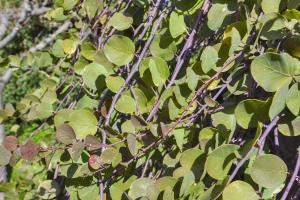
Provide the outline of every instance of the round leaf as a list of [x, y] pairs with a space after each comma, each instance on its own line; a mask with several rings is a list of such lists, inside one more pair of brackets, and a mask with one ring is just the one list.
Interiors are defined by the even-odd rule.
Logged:
[[84, 68], [82, 76], [84, 82], [87, 87], [93, 90], [95, 90], [100, 89], [104, 87], [104, 80], [108, 73], [105, 67], [97, 63], [91, 63]]
[[119, 35], [114, 35], [109, 39], [104, 47], [104, 53], [108, 60], [118, 66], [126, 65], [127, 64], [133, 59], [135, 50], [135, 47], [132, 41], [127, 37]]
[[217, 148], [208, 155], [205, 166], [206, 169], [208, 174], [213, 178], [219, 180], [223, 180], [226, 176], [228, 172], [230, 169], [234, 157], [232, 156], [235, 151], [239, 148], [239, 146], [231, 144], [226, 144]]
[[65, 53], [71, 55], [69, 54], [73, 54], [76, 50], [77, 46], [77, 41], [71, 39], [67, 39], [63, 41], [62, 46]]
[[269, 104], [270, 101], [262, 101], [255, 99], [246, 99], [248, 100], [241, 101], [237, 106], [235, 110], [235, 114], [237, 121], [237, 122], [242, 128], [246, 129], [249, 127], [256, 127], [258, 122], [263, 122], [267, 120], [268, 120], [268, 116]]
[[47, 118], [51, 116], [53, 111], [53, 107], [52, 104], [51, 104], [47, 102], [43, 102], [39, 104], [38, 105], [36, 108], [37, 116], [39, 119], [43, 119]]
[[38, 145], [33, 142], [34, 141], [28, 140], [25, 144], [20, 147], [20, 150], [22, 158], [29, 161], [33, 160], [37, 155], [39, 151], [39, 145]]
[[19, 143], [18, 138], [17, 138], [14, 136], [8, 136], [4, 138], [3, 142], [3, 146], [9, 151], [13, 151], [18, 147]]
[[149, 193], [149, 188], [152, 186], [154, 186], [154, 180], [153, 180], [149, 178], [141, 178], [136, 180], [131, 184], [130, 188], [129, 193], [128, 193], [131, 198], [136, 199], [140, 197], [147, 197]]
[[207, 46], [202, 53], [200, 58], [201, 62], [201, 66], [204, 73], [206, 73], [210, 71], [216, 64], [219, 58], [218, 57], [218, 52], [211, 46]]
[[56, 131], [56, 136], [57, 140], [64, 144], [69, 145], [67, 144], [72, 144], [74, 139], [76, 139], [76, 137], [75, 133], [73, 129], [70, 125], [66, 124], [63, 124], [59, 126]]
[[252, 186], [245, 182], [241, 181], [234, 181], [225, 188], [223, 192], [223, 200], [242, 200], [240, 199], [249, 200], [258, 200], [259, 198]]
[[287, 176], [287, 167], [286, 165], [278, 156], [270, 154], [265, 154], [267, 155], [262, 155], [256, 158], [252, 165], [250, 174], [253, 180], [258, 184], [263, 187], [270, 188], [274, 188], [280, 186], [285, 180]]
[[111, 18], [109, 21], [109, 26], [113, 26], [116, 29], [120, 31], [125, 30], [129, 28], [130, 28], [131, 24], [133, 23], [133, 19], [130, 17], [125, 16], [124, 14], [120, 12], [116, 12]]
[[90, 155], [88, 162], [89, 166], [93, 169], [96, 170], [100, 168], [102, 164], [101, 159], [98, 155]]
[[278, 129], [280, 132], [281, 133], [286, 136], [299, 136], [300, 134], [300, 116], [297, 117], [293, 120], [289, 122], [280, 124], [278, 125]]
[[109, 90], [110, 90], [115, 93], [119, 92], [118, 91], [125, 82], [125, 81], [122, 77], [116, 76], [107, 76], [105, 80], [107, 86]]
[[122, 113], [129, 114], [133, 114], [136, 110], [136, 104], [134, 99], [130, 96], [123, 94], [118, 100], [115, 107], [116, 110]]
[[149, 62], [149, 68], [152, 75], [152, 79], [154, 84], [158, 87], [159, 87], [163, 86], [165, 82], [168, 78], [170, 73], [167, 64], [162, 58], [158, 57], [153, 57], [155, 58], [151, 58]]
[[278, 90], [285, 85], [290, 83], [295, 75], [300, 74], [300, 65], [298, 60], [292, 57], [287, 54], [266, 53], [254, 59], [251, 65], [251, 72], [254, 79], [263, 89], [269, 92], [274, 92]]
[[81, 110], [77, 110], [71, 113], [69, 117], [70, 124], [74, 130], [76, 134], [76, 138], [79, 139], [86, 139], [84, 138], [88, 135], [93, 135], [96, 133], [97, 129], [97, 124], [98, 122], [96, 118], [93, 114], [93, 113], [88, 110], [83, 109]]

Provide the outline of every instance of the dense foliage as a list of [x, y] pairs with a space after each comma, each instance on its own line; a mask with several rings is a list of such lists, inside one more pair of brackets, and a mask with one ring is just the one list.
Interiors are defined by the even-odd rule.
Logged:
[[[5, 106], [0, 111], [0, 120], [5, 126], [6, 135], [0, 148], [0, 163], [7, 171], [6, 182], [1, 183], [0, 188], [6, 199], [90, 199], [154, 199], [244, 200], [300, 199], [299, 179], [300, 159], [298, 148], [300, 144], [300, 22], [299, 0], [115, 0], [68, 0], [36, 1], [23, 0], [8, 4], [1, 1], [1, 9], [13, 9], [4, 16], [0, 14], [0, 64], [3, 75], [0, 82], [6, 88], [3, 95]], [[14, 22], [11, 26], [3, 24], [5, 17]], [[5, 75], [10, 73], [12, 77], [8, 84]], [[19, 17], [12, 17], [16, 9]]]

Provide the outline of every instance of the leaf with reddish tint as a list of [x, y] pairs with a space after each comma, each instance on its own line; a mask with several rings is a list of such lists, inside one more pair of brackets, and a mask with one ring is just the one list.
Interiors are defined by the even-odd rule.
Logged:
[[56, 131], [56, 137], [58, 141], [64, 144], [69, 145], [67, 144], [72, 144], [73, 140], [77, 139], [76, 138], [76, 137], [75, 133], [73, 129], [70, 125], [66, 124], [63, 124], [59, 126]]
[[10, 151], [13, 151], [18, 147], [19, 143], [18, 138], [17, 138], [14, 136], [8, 136], [4, 138], [3, 144], [6, 149]]
[[91, 155], [89, 158], [88, 162], [90, 167], [91, 167], [91, 168], [96, 170], [100, 168], [102, 163], [101, 160], [101, 158], [97, 155]]
[[25, 144], [20, 147], [21, 154], [22, 158], [29, 161], [33, 160], [36, 155], [37, 157], [37, 155], [39, 151], [39, 145], [38, 145], [31, 140], [28, 140]]
[[86, 139], [85, 139], [84, 143], [86, 146], [88, 151], [91, 151], [102, 148], [105, 145], [103, 144], [102, 144], [98, 137], [91, 135], [87, 135]]

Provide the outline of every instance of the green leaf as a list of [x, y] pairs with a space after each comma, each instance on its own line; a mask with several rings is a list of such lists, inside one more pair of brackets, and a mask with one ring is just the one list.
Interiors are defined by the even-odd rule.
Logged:
[[173, 11], [170, 16], [169, 23], [169, 27], [170, 33], [173, 38], [176, 38], [181, 35], [187, 31], [186, 29], [186, 25], [184, 19], [184, 15], [180, 15], [176, 12]]
[[128, 114], [132, 114], [135, 113], [136, 109], [136, 105], [135, 101], [132, 97], [125, 94], [123, 94], [118, 100], [115, 107], [116, 110], [122, 113]]
[[231, 130], [235, 130], [236, 124], [236, 119], [233, 108], [232, 107], [228, 107], [223, 110], [223, 111], [215, 113], [211, 115], [212, 121], [213, 126], [219, 129], [220, 130], [226, 131]]
[[155, 185], [155, 186], [158, 190], [163, 191], [169, 188], [171, 188], [171, 189], [175, 187], [175, 186], [178, 181], [179, 180], [175, 178], [170, 176], [166, 176], [162, 177], [156, 180]]
[[45, 52], [38, 53], [38, 56], [36, 58], [36, 63], [38, 67], [45, 67], [51, 65], [53, 60], [49, 53]]
[[278, 13], [270, 13], [263, 15], [260, 21], [263, 25], [263, 26], [260, 32], [260, 38], [264, 40], [274, 40], [282, 38], [286, 33], [286, 25], [287, 21], [286, 20], [283, 16]]
[[67, 19], [67, 16], [64, 15], [64, 9], [62, 7], [58, 7], [60, 8], [57, 8], [53, 10], [50, 12], [50, 16], [56, 21], [63, 21]]
[[173, 59], [175, 54], [177, 50], [176, 44], [172, 37], [166, 34], [162, 35], [156, 34], [149, 48], [152, 56], [157, 57], [159, 57], [165, 60], [165, 61], [169, 61]]
[[89, 18], [90, 19], [92, 19], [96, 14], [98, 10], [102, 10], [103, 8], [103, 2], [98, 0], [85, 0], [83, 4], [83, 8], [84, 7]]
[[109, 26], [111, 26], [120, 31], [126, 30], [126, 29], [130, 28], [133, 22], [133, 19], [130, 17], [125, 16], [122, 12], [116, 12], [111, 18], [108, 23]]
[[0, 147], [0, 166], [4, 166], [8, 164], [9, 164], [11, 156], [12, 156], [11, 152], [9, 151], [1, 144]]
[[203, 151], [199, 149], [190, 148], [192, 149], [188, 149], [181, 154], [180, 160], [180, 164], [184, 167], [188, 168], [192, 168], [192, 167], [195, 163], [198, 158], [203, 154]]
[[217, 148], [208, 155], [205, 165], [207, 172], [211, 177], [218, 180], [222, 180], [226, 177], [228, 172], [230, 169], [234, 158], [233, 153], [239, 149], [238, 145], [229, 144], [225, 144]]
[[224, 189], [222, 196], [223, 198], [223, 200], [239, 200], [243, 199], [252, 200], [258, 200], [260, 199], [258, 195], [256, 193], [252, 186], [245, 182], [241, 181], [235, 181], [231, 183]]
[[100, 157], [101, 157], [102, 162], [106, 164], [111, 164], [114, 160], [118, 154], [118, 151], [114, 148], [106, 148], [102, 153]]
[[300, 99], [300, 84], [296, 83], [290, 88], [286, 97], [286, 104], [289, 110], [297, 117], [300, 111], [300, 103], [299, 105]]
[[80, 199], [80, 200], [87, 199], [100, 199], [99, 190], [99, 188], [97, 184], [93, 183], [94, 184], [85, 185], [84, 187], [80, 187], [80, 189], [78, 191], [78, 195]]
[[281, 133], [286, 136], [299, 136], [300, 134], [300, 116], [297, 117], [291, 121], [289, 122], [283, 123], [279, 123], [278, 125], [278, 129], [280, 132]]
[[285, 107], [286, 96], [288, 93], [288, 85], [285, 85], [277, 91], [273, 97], [271, 105], [269, 111], [269, 116], [271, 120], [281, 112]]
[[252, 165], [250, 174], [252, 179], [258, 184], [263, 187], [270, 188], [274, 188], [280, 186], [285, 180], [286, 179], [288, 170], [286, 165], [278, 156], [270, 154], [265, 154], [267, 155], [262, 155], [256, 158]]
[[203, 193], [199, 196], [198, 200], [214, 200], [218, 199], [218, 198], [222, 193], [227, 184], [228, 180], [228, 178], [223, 179], [225, 180], [219, 181], [217, 182], [210, 187]]
[[91, 98], [87, 95], [84, 95], [78, 102], [76, 105], [76, 109], [85, 109], [85, 108], [93, 110], [94, 109], [98, 107], [99, 102], [96, 100]]
[[281, 0], [262, 0], [261, 5], [262, 9], [264, 12], [265, 13], [279, 12], [279, 8], [280, 6]]
[[53, 111], [53, 107], [52, 104], [51, 104], [48, 102], [43, 102], [39, 104], [38, 104], [36, 108], [37, 116], [40, 119], [45, 119], [51, 116]]
[[298, 60], [292, 57], [287, 54], [266, 53], [254, 59], [251, 65], [251, 72], [253, 77], [258, 84], [265, 90], [269, 92], [273, 92], [277, 91], [285, 85], [290, 83], [293, 80], [294, 76], [300, 74], [300, 65]]
[[72, 110], [68, 109], [62, 109], [58, 111], [54, 117], [54, 124], [56, 128], [57, 128], [61, 125], [65, 123], [67, 121], [68, 121], [69, 116], [72, 112]]
[[84, 138], [88, 135], [93, 135], [95, 134], [97, 130], [97, 126], [98, 122], [96, 118], [91, 111], [83, 109], [79, 110], [76, 110], [70, 114], [69, 118], [70, 124], [74, 130], [76, 135], [76, 138], [79, 139], [86, 139]]
[[134, 156], [138, 153], [137, 139], [135, 135], [129, 133], [127, 136], [127, 140], [128, 148], [131, 154]]
[[174, 135], [175, 139], [177, 145], [180, 150], [181, 151], [182, 151], [184, 142], [185, 130], [182, 126], [181, 128], [177, 128], [172, 131], [172, 135]]
[[207, 24], [210, 29], [214, 31], [215, 31], [221, 27], [226, 16], [232, 13], [228, 10], [228, 6], [227, 4], [213, 3], [207, 15], [208, 20]]
[[77, 162], [80, 157], [83, 151], [85, 146], [84, 147], [84, 143], [80, 140], [81, 141], [77, 141], [73, 143], [71, 148], [68, 149], [68, 151], [70, 155], [73, 160], [73, 161]]
[[53, 199], [59, 195], [61, 191], [60, 186], [55, 180], [46, 180], [42, 182], [38, 185], [37, 192], [37, 194], [43, 199]]
[[63, 6], [64, 10], [68, 11], [72, 9], [73, 9], [73, 8], [77, 3], [79, 0], [64, 0]]
[[105, 77], [109, 74], [108, 73], [105, 67], [97, 63], [92, 63], [86, 66], [85, 67], [82, 74], [83, 81], [87, 87], [93, 90], [100, 90], [105, 87], [104, 86]]
[[183, 178], [182, 185], [181, 183], [180, 191], [179, 195], [181, 196], [187, 192], [188, 188], [190, 188], [195, 181], [195, 177], [192, 171], [189, 171]]
[[138, 105], [138, 107], [140, 114], [147, 113], [145, 112], [149, 112], [150, 108], [151, 109], [153, 105], [152, 105], [150, 101], [149, 103], [146, 95], [141, 89], [137, 88], [133, 88], [132, 92]]
[[78, 42], [72, 39], [65, 39], [63, 42], [62, 46], [65, 53], [70, 55], [74, 53], [76, 50], [78, 43]]
[[115, 93], [119, 92], [118, 91], [125, 82], [125, 81], [122, 77], [118, 76], [107, 76], [105, 80], [106, 84], [106, 85], [108, 88], [110, 90]]
[[155, 58], [151, 58], [149, 62], [149, 68], [152, 75], [152, 79], [154, 83], [157, 87], [162, 87], [168, 78], [170, 73], [169, 70], [167, 63], [161, 58], [159, 57], [153, 57]]
[[140, 197], [146, 197], [151, 194], [149, 193], [151, 192], [150, 188], [154, 186], [154, 180], [153, 180], [149, 178], [140, 178], [136, 180], [131, 184], [128, 194], [131, 198], [136, 199]]
[[52, 53], [55, 57], [62, 58], [64, 55], [63, 44], [63, 40], [59, 39], [58, 40], [57, 39], [53, 45], [52, 49]]
[[207, 150], [207, 145], [212, 138], [213, 140], [213, 137], [219, 133], [218, 129], [210, 127], [206, 127], [202, 129], [199, 134], [199, 140], [201, 148], [201, 149], [206, 150]]
[[95, 57], [97, 52], [96, 53], [96, 48], [94, 47], [92, 43], [86, 42], [85, 42], [81, 45], [80, 49], [81, 48], [80, 54], [85, 58], [88, 60], [93, 61]]
[[259, 121], [260, 122], [264, 122], [268, 120], [268, 113], [270, 104], [270, 100], [264, 101], [263, 101], [255, 99], [246, 99], [248, 100], [241, 101], [237, 106], [235, 110], [235, 117], [236, 115], [237, 122], [242, 128], [247, 129], [250, 127], [256, 127]]
[[56, 136], [57, 140], [64, 144], [69, 145], [67, 144], [72, 144], [73, 142], [76, 138], [76, 137], [75, 133], [73, 129], [70, 125], [66, 124], [63, 124], [59, 126], [56, 131]]
[[123, 178], [117, 182], [111, 185], [110, 189], [109, 187], [110, 195], [112, 200], [118, 200], [122, 199], [123, 192], [124, 194], [126, 190], [129, 189], [129, 188], [132, 183], [136, 178], [135, 176], [131, 176], [130, 178], [125, 181], [124, 178]]
[[113, 35], [107, 42], [105, 46], [104, 47], [104, 53], [108, 60], [118, 66], [126, 65], [127, 64], [133, 59], [135, 50], [135, 47], [132, 41], [127, 37], [119, 35]]
[[175, 3], [176, 9], [180, 12], [184, 13], [182, 14], [190, 15], [197, 11], [200, 7], [202, 4], [203, 0], [188, 0], [190, 1], [182, 0], [174, 0], [174, 5]]
[[211, 46], [207, 46], [202, 53], [200, 58], [201, 62], [201, 66], [204, 73], [206, 73], [210, 71], [216, 64], [219, 58], [218, 57], [218, 52]]
[[285, 11], [284, 10], [283, 17], [284, 15], [287, 19], [291, 20], [293, 19], [300, 20], [300, 12], [298, 10], [294, 9], [289, 10], [289, 9]]

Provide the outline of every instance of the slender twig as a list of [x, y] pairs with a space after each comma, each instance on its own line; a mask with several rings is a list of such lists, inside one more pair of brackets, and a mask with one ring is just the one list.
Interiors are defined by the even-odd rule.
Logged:
[[[174, 83], [177, 76], [187, 57], [187, 51], [192, 47], [196, 33], [197, 33], [201, 22], [204, 16], [208, 11], [210, 4], [210, 0], [206, 0], [203, 5], [201, 10], [200, 10], [194, 25], [191, 32], [188, 36], [188, 38], [177, 59], [177, 62], [171, 78], [166, 88], [167, 89], [171, 87]], [[148, 122], [152, 119], [157, 112], [159, 107], [161, 103], [161, 100], [159, 96], [158, 99], [150, 112], [150, 113], [146, 120]]]
[[59, 172], [59, 163], [57, 163], [56, 166], [53, 178], [53, 180], [57, 179]]
[[142, 171], [141, 178], [143, 178], [144, 177], [147, 170], [150, 159], [150, 157], [146, 160], [145, 165], [143, 169], [143, 173]]
[[[229, 183], [234, 179], [237, 174], [239, 170], [249, 158], [256, 148], [254, 144], [253, 146], [248, 152], [237, 164], [234, 170], [231, 174], [229, 178], [228, 183]], [[259, 146], [261, 145], [262, 141], [264, 141], [269, 134], [272, 130], [277, 124], [280, 118], [279, 116], [276, 116], [266, 128], [261, 137], [257, 142], [256, 144]]]
[[57, 28], [57, 30], [41, 41], [35, 46], [30, 48], [29, 51], [31, 52], [35, 52], [40, 50], [44, 48], [54, 40], [57, 36], [58, 35], [61, 33], [66, 31], [70, 27], [72, 23], [69, 21], [67, 21], [62, 24], [62, 25]]
[[111, 105], [106, 117], [105, 124], [105, 125], [109, 125], [109, 123], [110, 117], [114, 109], [116, 103], [119, 98], [127, 85], [128, 85], [131, 80], [136, 72], [137, 72], [142, 61], [147, 52], [150, 45], [154, 37], [154, 36], [158, 29], [160, 25], [166, 14], [164, 11], [160, 16], [157, 22], [153, 28], [149, 37], [140, 55], [139, 56], [137, 61], [133, 67], [130, 73], [126, 79], [124, 83], [119, 90], [115, 95], [113, 98]]
[[98, 199], [103, 200], [104, 198], [104, 187], [102, 179], [101, 171], [98, 172], [99, 178], [98, 182], [99, 184], [99, 190], [100, 198]]
[[162, 0], [157, 0], [157, 2], [155, 3], [153, 11], [149, 14], [148, 22], [146, 23], [144, 28], [142, 32], [139, 36], [138, 40], [142, 40], [150, 27], [152, 25], [156, 15], [157, 15], [159, 8], [162, 2]]
[[16, 24], [10, 33], [7, 35], [1, 40], [0, 41], [0, 48], [2, 48], [8, 44], [17, 34], [20, 30], [24, 24], [24, 23], [28, 17], [29, 16], [36, 15], [40, 15], [48, 11], [50, 9], [46, 8], [42, 7], [43, 8], [38, 8], [32, 9], [30, 5], [31, 1], [29, 0], [24, 0], [23, 2], [21, 11], [18, 19]]
[[300, 146], [298, 149], [298, 156], [296, 164], [291, 178], [290, 179], [290, 180], [284, 191], [283, 196], [282, 194], [281, 200], [286, 200], [291, 189], [295, 181], [300, 169]]

